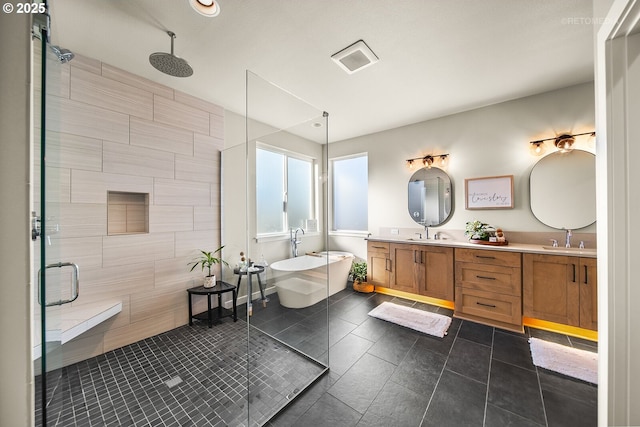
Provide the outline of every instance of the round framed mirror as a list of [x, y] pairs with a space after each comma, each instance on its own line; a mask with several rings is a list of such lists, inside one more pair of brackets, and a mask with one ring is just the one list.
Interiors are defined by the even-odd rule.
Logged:
[[596, 220], [596, 192], [595, 169], [595, 155], [589, 152], [581, 150], [574, 150], [564, 153], [558, 151], [544, 157], [535, 164], [530, 175], [530, 205], [532, 212], [537, 219], [544, 224], [557, 229], [579, 229], [593, 224]]
[[451, 217], [453, 210], [453, 190], [450, 178], [442, 169], [435, 168], [423, 168], [416, 171], [409, 180], [408, 187], [408, 208], [409, 214], [414, 221], [423, 226], [437, 226], [443, 224]]

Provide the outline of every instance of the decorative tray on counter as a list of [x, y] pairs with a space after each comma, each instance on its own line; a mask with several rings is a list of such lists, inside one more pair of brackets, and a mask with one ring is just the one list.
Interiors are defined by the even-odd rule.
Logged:
[[469, 242], [471, 243], [483, 245], [498, 246], [504, 246], [508, 245], [508, 241], [500, 242], [491, 242], [486, 240], [482, 240], [470, 239]]

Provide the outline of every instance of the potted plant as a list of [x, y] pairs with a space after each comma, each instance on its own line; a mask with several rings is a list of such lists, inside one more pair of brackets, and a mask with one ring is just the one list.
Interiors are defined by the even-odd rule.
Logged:
[[374, 291], [374, 285], [366, 283], [367, 277], [367, 263], [363, 261], [364, 262], [359, 262], [353, 261], [351, 268], [350, 273], [353, 280], [353, 289], [358, 292], [369, 293]]
[[489, 241], [490, 237], [494, 236], [495, 231], [496, 231], [494, 227], [486, 223], [484, 223], [478, 220], [466, 223], [465, 234], [469, 240], [484, 241]]
[[223, 245], [214, 251], [208, 252], [200, 249], [201, 255], [196, 258], [190, 263], [187, 265], [192, 265], [190, 271], [193, 271], [200, 264], [202, 272], [206, 267], [208, 272], [208, 273], [204, 280], [204, 287], [207, 288], [214, 287], [216, 284], [216, 277], [212, 274], [211, 269], [215, 264], [223, 264], [228, 266], [228, 263], [221, 258], [214, 255], [214, 254], [219, 253], [225, 247]]

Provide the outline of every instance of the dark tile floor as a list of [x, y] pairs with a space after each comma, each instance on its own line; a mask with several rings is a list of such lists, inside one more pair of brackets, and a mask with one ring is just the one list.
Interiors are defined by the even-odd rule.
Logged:
[[[71, 426], [111, 425], [115, 426], [244, 425], [337, 427], [350, 426], [524, 426], [597, 426], [597, 386], [534, 367], [527, 339], [532, 336], [591, 351], [597, 351], [596, 343], [528, 328], [525, 334], [512, 333], [471, 322], [453, 319], [447, 337], [440, 339], [368, 316], [369, 311], [385, 300], [451, 316], [451, 310], [377, 294], [360, 294], [348, 289], [333, 296], [326, 302], [305, 309], [293, 310], [279, 306], [275, 293], [266, 307], [254, 301], [251, 333], [247, 336], [246, 323], [228, 321], [213, 328], [186, 326], [60, 370], [57, 381], [48, 384], [58, 392], [49, 404], [59, 412], [56, 421], [48, 425]], [[331, 370], [307, 390], [302, 389], [323, 371], [321, 363], [329, 364]], [[282, 343], [302, 351], [320, 363], [311, 363]], [[251, 367], [249, 403], [247, 408], [246, 368]], [[246, 360], [247, 338], [252, 342], [251, 358]], [[183, 381], [170, 388], [165, 382], [176, 378]], [[271, 419], [276, 409], [287, 403], [286, 407]], [[243, 307], [238, 313], [243, 319], [246, 312]]]
[[[530, 336], [596, 352], [597, 344], [589, 341], [529, 328], [523, 335], [454, 318], [448, 334], [443, 340], [367, 316], [368, 312], [383, 301], [391, 301], [452, 316], [451, 310], [377, 294], [361, 294], [346, 290], [331, 297], [329, 308], [330, 327], [329, 373], [267, 424], [274, 427], [289, 426], [439, 426], [497, 426], [597, 426], [597, 386], [536, 367], [532, 363], [528, 342]], [[277, 322], [277, 309], [273, 309], [269, 322]], [[287, 332], [271, 330], [283, 337]]]
[[[184, 326], [58, 370], [48, 374], [47, 426], [253, 426], [262, 425], [302, 390], [325, 371], [326, 367], [299, 354], [266, 334], [252, 328], [248, 336], [246, 322], [223, 319], [222, 323], [210, 329], [203, 322], [192, 326]], [[42, 415], [41, 399], [36, 395], [36, 425], [41, 425]], [[247, 360], [247, 341], [251, 345]]]

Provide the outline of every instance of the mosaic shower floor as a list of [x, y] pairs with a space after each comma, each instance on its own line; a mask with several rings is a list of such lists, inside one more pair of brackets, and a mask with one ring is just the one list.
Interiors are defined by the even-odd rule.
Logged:
[[[50, 374], [47, 385], [48, 391], [47, 416], [49, 426], [250, 426], [263, 425], [296, 394], [306, 387], [326, 370], [323, 366], [299, 354], [280, 342], [252, 327], [251, 334], [247, 338], [247, 325], [244, 321], [233, 322], [230, 318], [210, 329], [203, 323], [184, 326], [58, 370]], [[36, 425], [40, 425], [42, 417], [42, 406], [36, 397]], [[250, 339], [250, 356], [247, 362], [247, 339]], [[246, 370], [250, 368], [249, 385]], [[247, 386], [251, 392], [247, 400]]]

